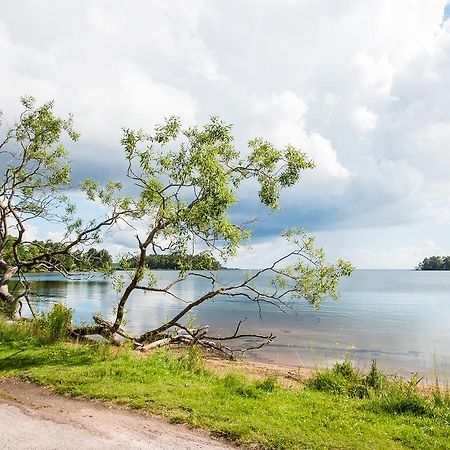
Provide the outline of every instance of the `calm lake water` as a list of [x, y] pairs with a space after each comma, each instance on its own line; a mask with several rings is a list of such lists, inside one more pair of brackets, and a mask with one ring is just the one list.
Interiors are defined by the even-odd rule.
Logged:
[[[266, 305], [260, 318], [256, 305], [240, 298], [228, 299], [220, 298], [202, 305], [196, 312], [196, 323], [209, 324], [214, 332], [225, 334], [233, 330], [239, 320], [247, 317], [244, 329], [253, 332], [272, 331], [277, 337], [273, 344], [249, 355], [251, 358], [295, 366], [301, 365], [305, 367], [331, 365], [334, 361], [349, 357], [362, 367], [367, 367], [375, 357], [379, 366], [387, 370], [404, 374], [413, 371], [429, 372], [437, 368], [450, 376], [450, 272], [420, 272], [404, 270], [356, 270], [352, 277], [343, 281], [341, 288], [342, 297], [337, 301], [325, 301], [319, 310], [314, 310], [304, 301], [296, 302], [294, 308], [285, 313]], [[89, 322], [93, 312], [110, 318], [118, 297], [111, 285], [111, 281], [98, 275], [77, 281], [67, 281], [57, 274], [32, 274], [31, 279], [40, 298], [35, 304], [41, 309], [45, 309], [55, 302], [62, 301], [75, 309], [75, 320]], [[136, 292], [128, 304], [127, 330], [136, 333], [148, 330], [173, 316], [184, 304], [174, 299]], [[204, 280], [193, 276], [178, 286], [175, 293], [188, 300], [195, 299], [210, 286]], [[221, 282], [239, 281], [245, 273], [236, 269], [219, 272]], [[158, 271], [161, 286], [175, 278], [178, 273], [170, 271]]]

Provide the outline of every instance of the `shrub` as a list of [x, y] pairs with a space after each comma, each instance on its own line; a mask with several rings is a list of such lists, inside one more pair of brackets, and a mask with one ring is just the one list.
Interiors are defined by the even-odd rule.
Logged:
[[372, 408], [395, 414], [407, 414], [415, 416], [433, 416], [433, 407], [431, 399], [425, 394], [418, 391], [417, 384], [414, 379], [407, 382], [401, 381], [394, 381], [390, 382], [377, 398], [372, 399]]
[[433, 404], [437, 407], [447, 408], [450, 416], [450, 391], [448, 387], [447, 388], [443, 390], [438, 387], [440, 386], [437, 386], [432, 390], [431, 395], [433, 400]]
[[204, 355], [199, 347], [195, 346], [190, 346], [185, 354], [180, 358], [180, 362], [183, 368], [188, 371], [195, 374], [205, 374], [207, 371], [205, 365]]
[[18, 347], [23, 348], [24, 345], [36, 346], [41, 344], [41, 340], [33, 331], [30, 321], [22, 321], [12, 322], [0, 316], [0, 344], [6, 344], [12, 348]]
[[258, 389], [267, 392], [272, 392], [280, 388], [280, 385], [277, 379], [274, 377], [269, 376], [262, 380], [256, 382], [255, 385], [256, 389]]
[[378, 369], [375, 358], [372, 362], [370, 371], [365, 378], [365, 383], [368, 387], [373, 389], [378, 392], [382, 390], [385, 385], [387, 380], [385, 375]]
[[413, 394], [408, 394], [394, 391], [389, 394], [378, 399], [374, 400], [374, 404], [386, 412], [397, 414], [408, 414], [421, 417], [432, 415], [432, 411], [425, 398], [417, 393]]
[[249, 382], [244, 376], [239, 374], [232, 373], [226, 375], [222, 380], [224, 384], [225, 388], [233, 394], [238, 395], [245, 398], [257, 398], [259, 393], [255, 385]]
[[317, 371], [313, 377], [308, 380], [307, 387], [315, 390], [337, 394], [346, 394], [351, 396], [364, 397], [366, 396], [366, 390], [361, 377], [352, 365], [351, 361], [346, 359], [341, 363], [336, 363], [332, 369]]
[[411, 377], [409, 381], [395, 380], [391, 381], [387, 380], [386, 376], [373, 367], [366, 378], [367, 383], [372, 383], [374, 391], [376, 395], [372, 398], [369, 407], [373, 410], [381, 411], [393, 414], [404, 414], [419, 417], [440, 418], [450, 424], [450, 394], [446, 391], [442, 391], [436, 386], [431, 392], [421, 391], [418, 387], [421, 379], [416, 376]]
[[72, 318], [73, 310], [60, 303], [56, 303], [50, 312], [47, 317], [47, 329], [51, 340], [54, 341], [62, 340], [63, 338], [67, 337], [68, 331], [70, 327], [72, 322]]
[[1, 301], [0, 304], [0, 315], [5, 317], [10, 318], [14, 317], [15, 314], [18, 306], [18, 301], [8, 302], [4, 301], [6, 302]]
[[352, 362], [348, 359], [346, 359], [341, 363], [336, 362], [333, 368], [333, 372], [338, 375], [342, 375], [342, 377], [346, 380], [350, 382], [355, 382], [358, 378], [358, 373], [353, 366]]
[[336, 363], [332, 369], [317, 371], [313, 377], [308, 380], [307, 387], [315, 390], [337, 394], [344, 394], [351, 397], [364, 398], [371, 397], [373, 394], [380, 395], [387, 385], [387, 380], [384, 374], [377, 368], [376, 361], [373, 360], [369, 373], [365, 376], [357, 371], [353, 366], [351, 361], [346, 359], [341, 363]]
[[69, 308], [61, 303], [56, 303], [53, 307], [50, 312], [41, 314], [42, 315], [32, 321], [32, 329], [33, 333], [44, 341], [52, 343], [53, 342], [59, 341], [67, 337], [72, 321], [73, 310]]
[[335, 372], [333, 369], [326, 369], [328, 370], [319, 371], [312, 377], [307, 381], [306, 386], [311, 389], [335, 394], [343, 394], [347, 392], [347, 383], [343, 375]]

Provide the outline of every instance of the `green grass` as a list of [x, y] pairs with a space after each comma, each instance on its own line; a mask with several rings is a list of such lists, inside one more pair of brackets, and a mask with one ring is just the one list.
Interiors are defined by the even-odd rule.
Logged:
[[338, 365], [328, 371], [319, 372], [300, 390], [283, 389], [273, 377], [258, 381], [251, 381], [241, 374], [215, 375], [206, 368], [201, 355], [195, 348], [180, 356], [166, 351], [158, 351], [147, 357], [136, 356], [131, 350], [113, 348], [99, 344], [82, 345], [60, 342], [49, 343], [48, 339], [38, 333], [30, 334], [30, 324], [10, 325], [0, 322], [0, 377], [19, 376], [50, 386], [56, 392], [104, 400], [126, 405], [166, 417], [170, 421], [202, 428], [241, 444], [256, 445], [268, 449], [388, 449], [413, 448], [417, 449], [450, 448], [450, 402], [446, 394], [421, 395], [412, 384], [388, 383], [378, 371], [363, 377], [347, 365]]

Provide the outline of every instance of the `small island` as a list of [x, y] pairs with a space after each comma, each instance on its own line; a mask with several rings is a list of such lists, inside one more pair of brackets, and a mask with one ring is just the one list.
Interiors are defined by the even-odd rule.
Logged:
[[416, 270], [420, 270], [427, 271], [431, 270], [446, 271], [450, 270], [450, 256], [432, 256], [425, 259], [417, 265]]

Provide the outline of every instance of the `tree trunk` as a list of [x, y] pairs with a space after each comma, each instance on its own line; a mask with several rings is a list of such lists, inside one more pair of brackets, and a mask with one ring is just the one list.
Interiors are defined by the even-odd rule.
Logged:
[[17, 308], [18, 302], [16, 298], [9, 292], [8, 285], [12, 278], [16, 273], [18, 269], [17, 267], [8, 265], [4, 260], [0, 260], [0, 273], [3, 272], [3, 274], [0, 283], [0, 312], [4, 315], [9, 318], [14, 318]]

